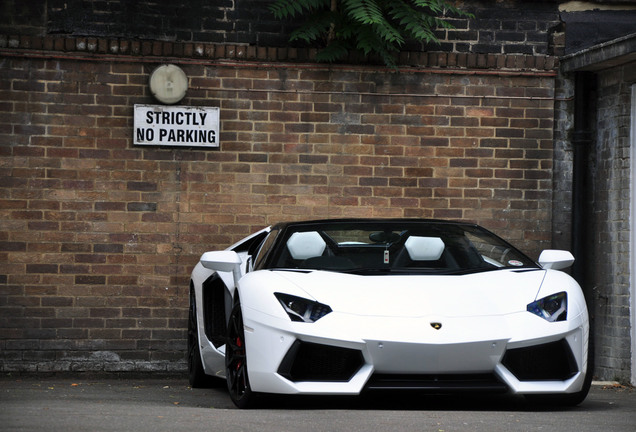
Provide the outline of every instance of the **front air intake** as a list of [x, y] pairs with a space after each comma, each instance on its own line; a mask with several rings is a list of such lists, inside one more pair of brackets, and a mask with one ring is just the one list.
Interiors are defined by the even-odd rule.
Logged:
[[563, 381], [572, 377], [579, 371], [572, 352], [568, 343], [564, 339], [559, 341], [545, 344], [507, 350], [503, 358], [502, 363], [519, 381]]
[[278, 370], [278, 374], [294, 382], [304, 381], [339, 382], [348, 382], [364, 363], [362, 353], [358, 350], [305, 342], [296, 340], [285, 356]]

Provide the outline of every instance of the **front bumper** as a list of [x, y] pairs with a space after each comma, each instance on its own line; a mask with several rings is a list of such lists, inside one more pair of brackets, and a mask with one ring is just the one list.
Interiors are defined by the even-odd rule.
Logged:
[[[448, 318], [443, 317], [393, 318], [349, 316], [332, 313], [315, 323], [294, 323], [251, 310], [244, 313], [248, 368], [252, 390], [259, 392], [289, 394], [332, 394], [355, 395], [366, 389], [412, 389], [438, 391], [507, 391], [519, 394], [553, 394], [578, 392], [582, 387], [587, 366], [588, 324], [586, 314], [564, 322], [550, 323], [526, 312], [497, 317]], [[435, 330], [430, 323], [443, 323], [442, 328]]]

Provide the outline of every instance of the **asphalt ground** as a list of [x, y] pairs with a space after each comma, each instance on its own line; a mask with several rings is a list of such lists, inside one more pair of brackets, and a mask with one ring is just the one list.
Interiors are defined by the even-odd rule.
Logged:
[[582, 432], [587, 431], [636, 432], [636, 390], [611, 383], [595, 384], [586, 400], [580, 406], [573, 408], [538, 407], [528, 404], [522, 397], [475, 395], [469, 397], [424, 395], [411, 393], [388, 394], [384, 393], [365, 397], [290, 397], [269, 399], [257, 410], [239, 410], [234, 407], [224, 387], [201, 389], [189, 388], [186, 378], [89, 378], [80, 376], [70, 377], [21, 377], [1, 376], [0, 381], [0, 431], [92, 431], [133, 431], [137, 432], [182, 431], [289, 431], [300, 432], [323, 431], [426, 431], [441, 432], [464, 431], [529, 431]]

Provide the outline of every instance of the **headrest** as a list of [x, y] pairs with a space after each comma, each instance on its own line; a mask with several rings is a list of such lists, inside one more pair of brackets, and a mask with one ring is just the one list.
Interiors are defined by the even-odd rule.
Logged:
[[445, 245], [441, 238], [435, 237], [411, 236], [405, 241], [405, 247], [407, 250], [410, 258], [414, 261], [434, 261], [439, 260], [444, 250]]
[[315, 231], [309, 232], [296, 232], [291, 235], [287, 242], [287, 246], [293, 259], [302, 260], [323, 255], [326, 245], [326, 243], [319, 233]]

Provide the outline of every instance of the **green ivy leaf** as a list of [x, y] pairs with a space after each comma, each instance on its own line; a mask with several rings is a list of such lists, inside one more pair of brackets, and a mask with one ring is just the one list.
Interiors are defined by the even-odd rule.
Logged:
[[301, 41], [319, 48], [317, 60], [333, 63], [346, 57], [351, 50], [358, 50], [366, 56], [379, 56], [386, 65], [396, 67], [395, 55], [408, 38], [429, 43], [440, 43], [434, 32], [439, 28], [450, 29], [455, 27], [445, 19], [449, 17], [474, 17], [443, 0], [273, 0], [269, 8], [276, 18], [281, 19], [304, 18], [304, 22], [290, 34], [290, 41]]

